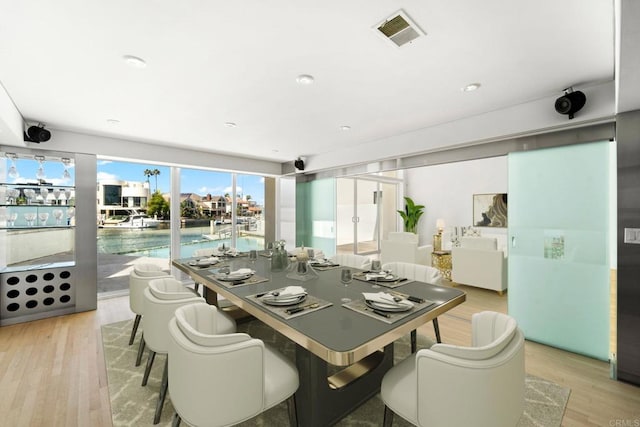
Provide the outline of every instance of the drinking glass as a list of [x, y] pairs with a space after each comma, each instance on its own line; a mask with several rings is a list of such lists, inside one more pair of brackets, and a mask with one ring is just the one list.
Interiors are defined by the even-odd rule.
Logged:
[[40, 224], [41, 226], [45, 226], [47, 223], [49, 217], [49, 213], [47, 212], [42, 212], [38, 214], [38, 216], [40, 220]]
[[53, 191], [53, 195], [55, 199], [57, 205], [60, 198], [61, 194], [62, 193], [60, 189], [54, 189]]
[[248, 255], [249, 257], [249, 259], [252, 265], [255, 264], [255, 263], [257, 259], [257, 251], [255, 250], [250, 250]]
[[17, 212], [13, 212], [9, 214], [8, 219], [8, 226], [11, 227], [15, 226], [15, 221], [16, 221], [18, 217], [18, 213]]
[[[351, 269], [346, 268], [342, 270], [341, 271], [341, 275], [340, 279], [346, 288], [349, 283], [351, 283], [351, 282], [353, 278]], [[351, 302], [351, 299], [347, 297], [340, 298], [343, 303], [346, 303]]]
[[379, 260], [372, 260], [371, 265], [371, 271], [375, 272], [379, 272], [381, 269], [381, 261]]
[[44, 188], [40, 188], [40, 194], [43, 199], [43, 204], [47, 204], [47, 199], [49, 194], [49, 190], [48, 189], [43, 187]]
[[53, 211], [53, 215], [56, 221], [56, 225], [60, 225], [62, 224], [62, 220], [63, 212], [61, 209], [57, 209]]

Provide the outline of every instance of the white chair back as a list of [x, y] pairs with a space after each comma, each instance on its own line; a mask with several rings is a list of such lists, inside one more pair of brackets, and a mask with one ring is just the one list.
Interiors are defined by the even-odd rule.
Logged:
[[166, 353], [168, 348], [168, 334], [167, 325], [169, 321], [174, 315], [176, 308], [188, 304], [196, 302], [205, 302], [204, 298], [198, 296], [192, 291], [185, 287], [178, 281], [172, 278], [158, 278], [150, 281], [149, 285], [144, 291], [144, 315], [142, 319], [143, 325], [145, 345], [151, 350], [157, 353]]
[[133, 270], [138, 276], [147, 277], [152, 277], [160, 275], [163, 273], [168, 275], [168, 273], [163, 271], [159, 265], [151, 263], [140, 263], [134, 265]]
[[196, 249], [193, 253], [193, 257], [202, 257], [213, 256], [213, 255], [218, 253], [217, 248], [204, 248], [200, 249]]
[[368, 257], [362, 255], [352, 254], [337, 254], [331, 257], [332, 262], [336, 263], [342, 266], [361, 269], [364, 270], [370, 270], [372, 260]]
[[208, 333], [215, 310], [205, 304], [193, 304], [176, 309], [176, 316], [169, 321], [170, 340], [168, 361], [169, 391], [173, 404], [181, 419], [191, 425], [204, 426], [221, 426], [234, 425], [257, 415], [272, 406], [290, 397], [298, 388], [298, 374], [293, 364], [267, 348], [262, 341], [243, 333], [217, 335]]
[[381, 265], [383, 270], [389, 270], [393, 273], [401, 277], [437, 285], [441, 284], [443, 280], [443, 275], [439, 270], [433, 267], [417, 264], [402, 262], [392, 262]]
[[[140, 275], [138, 270], [134, 267], [134, 270], [130, 273], [129, 280], [129, 303], [131, 311], [138, 315], [144, 314], [144, 291], [148, 286], [149, 282], [154, 279], [163, 278], [174, 278], [169, 274], [162, 271], [155, 271], [153, 276], [149, 273], [153, 270], [146, 270], [147, 275]], [[145, 270], [142, 270], [144, 274]]]
[[483, 312], [472, 315], [472, 331], [474, 346], [464, 347], [445, 344], [435, 344], [429, 349], [423, 349], [399, 363], [386, 373], [381, 386], [381, 397], [387, 407], [413, 424], [419, 426], [434, 426], [471, 425], [504, 427], [517, 425], [524, 409], [525, 371], [524, 362], [524, 336], [513, 318], [505, 314], [492, 312]]

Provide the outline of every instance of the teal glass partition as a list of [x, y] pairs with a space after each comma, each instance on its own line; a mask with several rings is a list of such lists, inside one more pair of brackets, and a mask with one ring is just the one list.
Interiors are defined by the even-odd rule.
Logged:
[[322, 250], [327, 257], [335, 254], [336, 242], [335, 224], [336, 200], [336, 186], [334, 177], [307, 182], [297, 182], [296, 187], [296, 246], [302, 246], [311, 247]]
[[610, 154], [608, 141], [509, 154], [509, 212], [508, 293], [509, 313], [514, 316], [528, 339], [604, 360], [608, 359], [609, 329], [609, 249], [610, 182], [612, 178], [609, 159]]

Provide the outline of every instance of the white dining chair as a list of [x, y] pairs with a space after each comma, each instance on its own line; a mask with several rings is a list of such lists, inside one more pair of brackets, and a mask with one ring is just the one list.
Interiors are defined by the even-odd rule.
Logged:
[[370, 270], [371, 266], [371, 258], [362, 255], [354, 254], [336, 254], [331, 257], [331, 261], [342, 266], [364, 270]]
[[[149, 354], [141, 386], [146, 386], [156, 354], [164, 354], [168, 352], [169, 338], [168, 325], [169, 321], [174, 315], [176, 308], [197, 302], [206, 304], [204, 299], [188, 288], [184, 287], [182, 283], [172, 278], [158, 278], [150, 281], [149, 285], [144, 292], [144, 308], [143, 327], [145, 332], [144, 339], [149, 350]], [[219, 333], [230, 333], [235, 332], [236, 325], [234, 320], [221, 311], [216, 311], [215, 321], [216, 329]], [[154, 418], [154, 425], [159, 421], [167, 389], [167, 365], [165, 361], [163, 376]]]
[[382, 381], [380, 395], [385, 405], [383, 426], [391, 427], [394, 412], [416, 426], [442, 427], [455, 426], [478, 426], [509, 427], [516, 426], [524, 410], [525, 373], [524, 350], [524, 335], [513, 318], [505, 314], [486, 311], [472, 315], [472, 347], [466, 347], [444, 344], [435, 344], [429, 349], [423, 349], [405, 359], [388, 371]]
[[[438, 285], [442, 284], [443, 278], [442, 273], [437, 269], [433, 267], [417, 264], [402, 262], [390, 262], [382, 265], [382, 269], [385, 270], [390, 271], [398, 276], [431, 284]], [[437, 343], [441, 343], [441, 339], [438, 320], [436, 316], [432, 322]], [[417, 331], [412, 329], [410, 338], [411, 342], [411, 352], [414, 353], [417, 349]]]
[[[135, 313], [135, 317], [129, 342], [129, 346], [133, 344], [141, 320], [144, 313], [144, 290], [147, 288], [149, 281], [157, 278], [174, 277], [162, 270], [160, 266], [152, 263], [141, 263], [135, 265], [129, 275], [129, 305], [132, 312]], [[139, 366], [141, 362], [141, 358], [144, 350], [144, 340], [141, 336], [135, 366]]]
[[179, 307], [169, 323], [168, 384], [172, 403], [176, 411], [173, 426], [178, 426], [181, 419], [190, 425], [204, 427], [230, 426], [249, 419], [286, 400], [288, 404], [290, 426], [297, 426], [294, 394], [299, 386], [298, 371], [292, 362], [259, 340], [244, 333], [218, 334], [215, 317], [219, 312], [216, 307], [200, 303]]

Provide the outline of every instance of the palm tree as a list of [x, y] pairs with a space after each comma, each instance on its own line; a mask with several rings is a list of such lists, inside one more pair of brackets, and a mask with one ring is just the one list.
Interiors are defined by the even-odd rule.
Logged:
[[149, 177], [153, 175], [153, 171], [150, 169], [145, 169], [143, 173], [146, 178], [147, 178], [147, 182], [149, 183]]
[[149, 173], [155, 177], [155, 190], [157, 193], [157, 178], [158, 176], [161, 172], [157, 168], [150, 171], [151, 172]]

